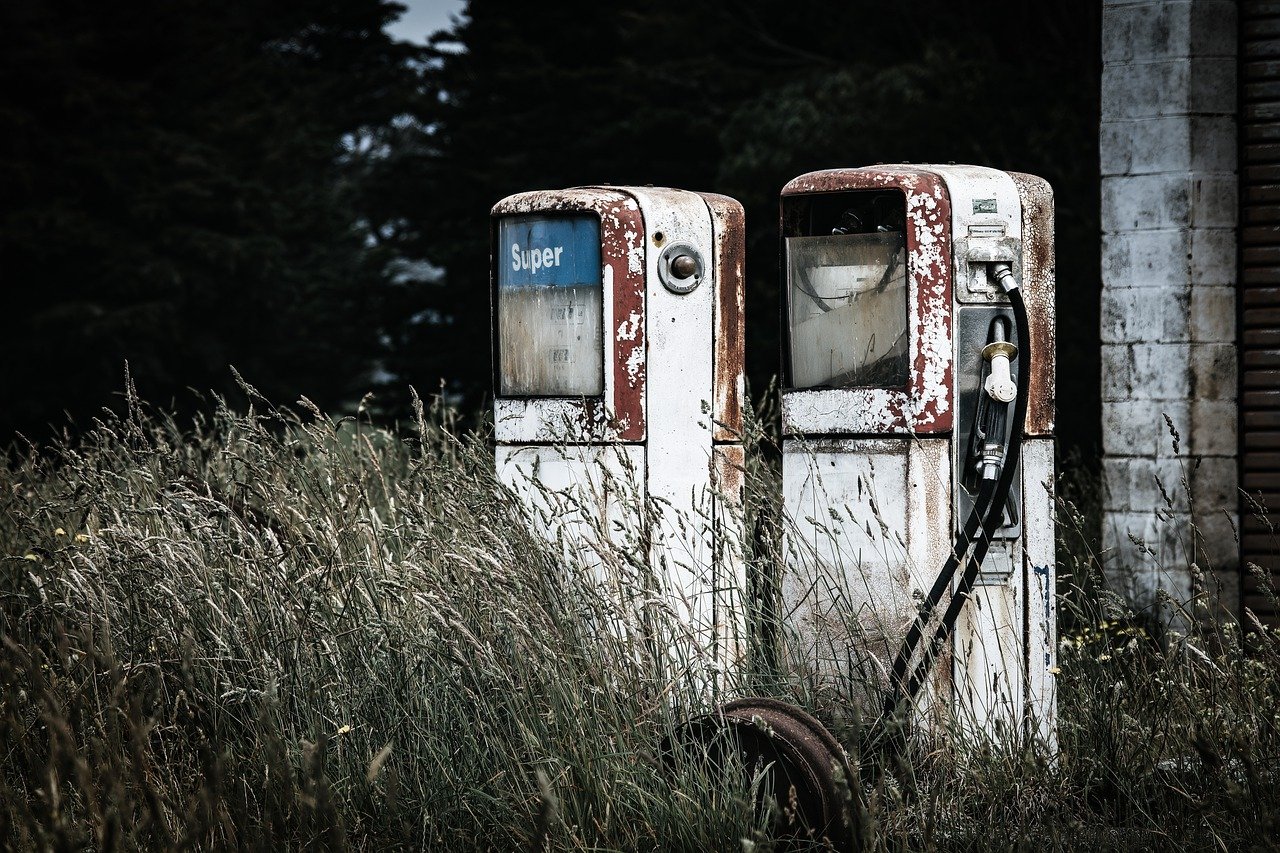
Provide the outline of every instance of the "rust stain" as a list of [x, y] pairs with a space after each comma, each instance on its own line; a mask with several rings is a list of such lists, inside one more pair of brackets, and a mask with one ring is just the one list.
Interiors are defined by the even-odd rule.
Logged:
[[1031, 395], [1029, 400], [1025, 432], [1027, 436], [1052, 436], [1055, 424], [1055, 379], [1056, 357], [1054, 209], [1053, 191], [1048, 182], [1039, 177], [1022, 173], [1008, 172], [1019, 192], [1022, 211], [1023, 247], [1022, 287], [1027, 308], [1031, 342]]
[[951, 431], [954, 415], [952, 323], [951, 212], [950, 198], [941, 175], [923, 168], [903, 164], [861, 168], [824, 170], [799, 176], [782, 188], [782, 197], [870, 189], [898, 189], [905, 194], [909, 227], [906, 234], [909, 262], [909, 295], [911, 315], [911, 338], [909, 344], [913, 369], [907, 392], [879, 389], [849, 389], [850, 405], [866, 408], [874, 404], [887, 412], [874, 429], [920, 434]]
[[562, 190], [524, 192], [501, 200], [491, 210], [494, 220], [501, 216], [546, 213], [593, 213], [600, 219], [603, 275], [606, 290], [612, 289], [613, 328], [605, 331], [612, 336], [613, 363], [606, 371], [606, 407], [593, 400], [584, 400], [579, 411], [580, 425], [591, 440], [643, 441], [646, 433], [645, 402], [646, 369], [644, 220], [637, 199], [619, 188], [601, 187], [578, 187]]
[[741, 204], [730, 197], [709, 193], [699, 193], [706, 203], [712, 216], [715, 238], [715, 273], [718, 286], [715, 305], [715, 349], [713, 369], [713, 417], [715, 424], [713, 440], [717, 442], [741, 442], [743, 426], [745, 341], [744, 336], [745, 299], [744, 275], [745, 255], [745, 215]]
[[713, 455], [713, 485], [729, 506], [742, 507], [744, 498], [745, 454], [743, 447], [739, 445], [723, 445], [715, 447]]

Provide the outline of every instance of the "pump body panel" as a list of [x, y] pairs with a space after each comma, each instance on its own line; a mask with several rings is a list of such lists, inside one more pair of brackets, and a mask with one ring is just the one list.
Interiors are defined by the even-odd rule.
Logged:
[[[888, 690], [889, 662], [914, 622], [976, 499], [983, 450], [992, 443], [987, 387], [1012, 391], [1012, 376], [997, 373], [1021, 347], [1030, 383], [1019, 468], [977, 581], [916, 705], [925, 719], [940, 723], [944, 714], [981, 733], [1026, 731], [1053, 741], [1055, 646], [1053, 520], [1053, 231], [1051, 190], [1041, 178], [974, 166], [891, 165], [810, 173], [788, 183], [781, 196], [784, 307], [783, 486], [787, 517], [787, 565], [781, 585], [782, 607], [796, 640], [791, 654], [833, 690], [870, 690], [850, 700], [865, 702]], [[1016, 340], [1011, 305], [991, 273], [997, 265], [1007, 265], [1025, 295], [1031, 340]], [[893, 292], [905, 261], [906, 305]], [[885, 334], [906, 337], [889, 347]], [[826, 331], [841, 323], [844, 337]]]
[[[664, 188], [583, 187], [557, 191], [522, 193], [500, 201], [493, 209], [493, 261], [496, 467], [501, 480], [521, 498], [534, 527], [594, 569], [600, 582], [621, 596], [635, 594], [638, 608], [646, 588], [634, 578], [624, 577], [620, 549], [648, 548], [649, 562], [661, 576], [667, 604], [689, 628], [685, 640], [698, 648], [673, 650], [672, 660], [698, 660], [710, 690], [738, 666], [745, 651], [741, 535], [743, 351], [743, 216], [740, 204], [726, 197]], [[598, 275], [578, 259], [598, 258]]]

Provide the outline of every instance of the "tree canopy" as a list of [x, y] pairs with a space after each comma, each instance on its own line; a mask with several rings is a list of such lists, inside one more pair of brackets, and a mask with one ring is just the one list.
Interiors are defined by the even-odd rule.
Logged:
[[[748, 229], [747, 363], [753, 386], [761, 391], [778, 369], [777, 196], [785, 181], [808, 170], [886, 162], [967, 162], [1035, 173], [1049, 179], [1057, 191], [1059, 322], [1086, 333], [1060, 336], [1060, 393], [1076, 400], [1097, 401], [1098, 213], [1097, 127], [1099, 10], [1074, 2], [958, 4], [936, 0], [904, 4], [800, 4], [778, 0], [691, 0], [618, 9], [586, 0], [550, 4], [472, 2], [460, 27], [433, 42], [422, 117], [427, 133], [398, 192], [405, 196], [399, 246], [446, 269], [442, 278], [408, 285], [396, 310], [401, 329], [390, 357], [398, 376], [445, 376], [471, 400], [488, 391], [490, 366], [477, 343], [488, 338], [488, 209], [510, 192], [598, 183], [667, 185], [732, 194], [746, 205]], [[1099, 409], [1088, 404], [1063, 407], [1060, 420], [1067, 443], [1096, 449]]]
[[38, 432], [68, 411], [80, 419], [91, 416], [122, 387], [126, 359], [142, 394], [190, 406], [185, 388], [227, 390], [232, 364], [266, 393], [294, 401], [302, 393], [333, 407], [363, 390], [375, 355], [383, 258], [367, 249], [351, 174], [363, 128], [383, 125], [410, 108], [418, 86], [409, 48], [393, 44], [382, 28], [401, 8], [381, 0], [290, 0], [286, 2], [149, 0], [121, 4], [60, 0], [48, 3], [8, 3], [0, 7], [0, 199], [0, 269], [5, 283], [7, 364], [3, 374], [3, 426]]
[[1073, 0], [812, 4], [765, 0], [701, 0], [623, 7], [586, 0], [533, 4], [502, 0], [469, 3], [457, 26], [422, 49], [392, 42], [381, 27], [399, 8], [381, 0], [194, 3], [190, 0], [141, 0], [122, 8], [76, 0], [6, 5], [0, 15], [3, 56], [0, 265], [9, 301], [10, 363], [4, 379], [7, 427], [31, 428], [96, 411], [121, 384], [126, 357], [143, 395], [162, 400], [190, 388], [227, 390], [231, 364], [269, 396], [341, 406], [376, 388], [385, 413], [395, 415], [412, 384], [425, 392], [443, 384], [469, 410], [479, 410], [489, 392], [488, 210], [510, 192], [586, 184], [654, 184], [723, 192], [744, 201], [748, 218], [748, 371], [759, 391], [778, 368], [777, 192], [790, 177], [812, 169], [896, 161], [970, 162], [1042, 174], [1057, 190], [1059, 324], [1085, 333], [1060, 336], [1060, 394], [1089, 404], [1063, 407], [1061, 425], [1067, 443], [1093, 450], [1097, 443], [1098, 178], [1097, 156], [1099, 9]]

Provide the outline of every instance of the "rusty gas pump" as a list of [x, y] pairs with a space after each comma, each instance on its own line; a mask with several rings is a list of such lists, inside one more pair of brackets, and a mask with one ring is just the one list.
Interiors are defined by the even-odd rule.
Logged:
[[[542, 531], [587, 553], [613, 530], [644, 528], [653, 563], [665, 571], [666, 598], [689, 629], [691, 648], [673, 650], [673, 658], [702, 669], [693, 680], [706, 685], [708, 701], [745, 654], [741, 537], [743, 348], [743, 212], [732, 198], [663, 188], [599, 186], [523, 193], [503, 199], [492, 210], [492, 258], [495, 457], [499, 476], [529, 507], [531, 516], [548, 520]], [[597, 560], [601, 583], [612, 583], [606, 566]]]
[[[1054, 285], [1052, 195], [1047, 183], [1033, 176], [972, 166], [892, 165], [809, 173], [788, 182], [781, 195], [782, 278], [784, 300], [783, 503], [789, 522], [780, 611], [791, 635], [790, 663], [808, 672], [811, 685], [843, 697], [869, 725], [868, 744], [915, 723], [942, 730], [949, 721], [982, 738], [1032, 738], [1053, 750], [1055, 646], [1053, 479]], [[853, 848], [852, 805], [858, 783], [847, 755], [825, 728], [802, 711], [771, 699], [742, 697], [704, 724], [735, 732], [748, 764], [771, 766], [779, 807], [790, 797], [810, 834], [841, 850]]]
[[784, 187], [781, 202], [785, 301], [784, 504], [793, 523], [783, 597], [798, 640], [797, 657], [821, 679], [848, 685], [850, 665], [881, 676], [870, 699], [909, 703], [925, 721], [949, 716], [971, 731], [1006, 737], [1021, 731], [1051, 744], [1054, 730], [1053, 321], [1052, 191], [1041, 178], [983, 167], [948, 165], [891, 165], [809, 173]]

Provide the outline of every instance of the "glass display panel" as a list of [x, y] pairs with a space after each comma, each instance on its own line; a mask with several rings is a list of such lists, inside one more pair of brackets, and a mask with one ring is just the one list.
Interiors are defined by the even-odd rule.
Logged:
[[499, 395], [510, 396], [599, 396], [604, 391], [602, 279], [599, 220], [592, 216], [559, 217], [525, 216], [500, 219], [497, 250]]
[[901, 231], [786, 238], [789, 307], [791, 386], [795, 388], [836, 387], [905, 387], [908, 382], [908, 330], [906, 246]]

